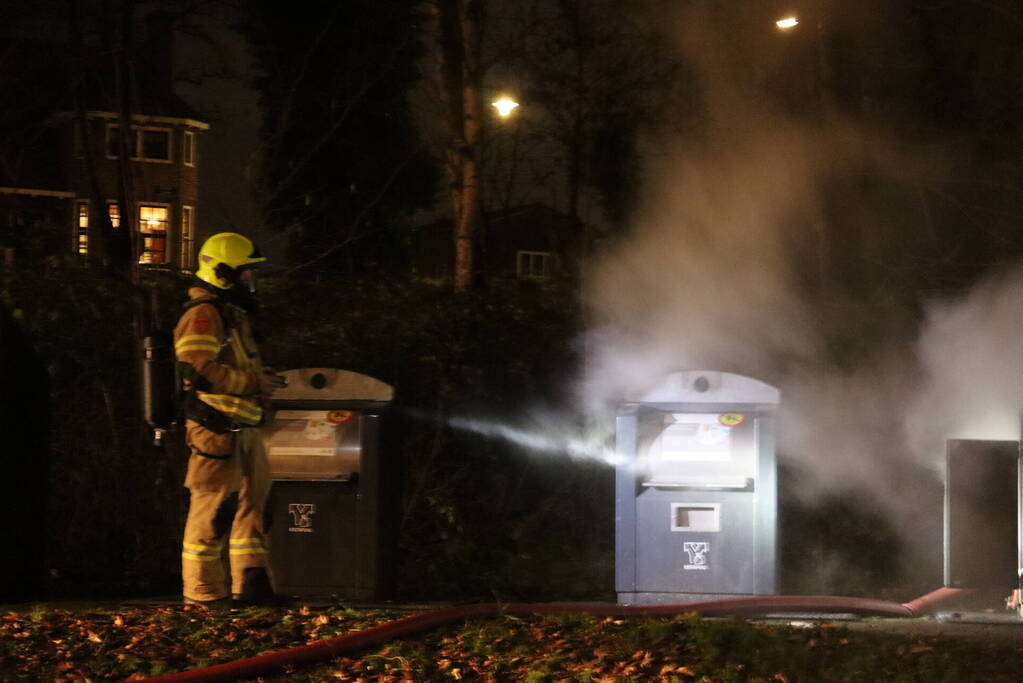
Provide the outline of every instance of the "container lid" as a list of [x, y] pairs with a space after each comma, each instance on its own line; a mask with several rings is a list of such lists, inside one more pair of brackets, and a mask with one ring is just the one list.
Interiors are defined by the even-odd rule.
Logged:
[[692, 370], [672, 373], [664, 377], [657, 385], [626, 391], [625, 402], [649, 404], [684, 404], [703, 403], [726, 404], [778, 404], [780, 400], [780, 392], [777, 388], [755, 379], [741, 375], [718, 371]]
[[288, 379], [288, 385], [273, 394], [273, 401], [350, 401], [389, 402], [393, 400], [394, 391], [393, 387], [372, 377], [355, 372], [332, 368], [302, 368], [280, 372]]

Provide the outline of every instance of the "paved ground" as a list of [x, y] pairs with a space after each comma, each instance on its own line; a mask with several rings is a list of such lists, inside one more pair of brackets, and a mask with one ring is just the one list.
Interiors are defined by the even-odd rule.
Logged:
[[999, 615], [982, 613], [939, 613], [934, 619], [896, 619], [862, 620], [849, 628], [869, 632], [898, 633], [923, 636], [946, 637], [992, 641], [997, 640], [1017, 642], [1023, 645], [1023, 621], [1018, 614]]
[[820, 623], [825, 623], [859, 632], [870, 633], [885, 633], [925, 637], [941, 637], [988, 641], [1018, 642], [1023, 646], [1023, 620], [1016, 612], [997, 613], [993, 612], [940, 612], [932, 616], [916, 618], [885, 618], [824, 615], [801, 615], [783, 618], [779, 617], [763, 620], [767, 623], [785, 624], [799, 628], [808, 628]]

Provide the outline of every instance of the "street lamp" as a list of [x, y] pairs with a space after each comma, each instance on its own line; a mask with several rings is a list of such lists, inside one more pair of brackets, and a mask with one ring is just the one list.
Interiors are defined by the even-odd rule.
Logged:
[[503, 96], [490, 104], [496, 108], [500, 117], [505, 118], [509, 117], [515, 108], [516, 108], [520, 105], [513, 100], [505, 96]]

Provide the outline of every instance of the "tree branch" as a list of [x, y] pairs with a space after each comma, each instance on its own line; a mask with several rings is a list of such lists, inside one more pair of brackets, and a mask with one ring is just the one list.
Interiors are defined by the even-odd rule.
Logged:
[[347, 238], [323, 251], [315, 257], [286, 271], [289, 275], [294, 272], [312, 265], [335, 253], [364, 236], [356, 234], [356, 230], [368, 213], [380, 203], [393, 183], [412, 159], [423, 149], [419, 146], [400, 164], [396, 167], [373, 199], [364, 206], [352, 222]]

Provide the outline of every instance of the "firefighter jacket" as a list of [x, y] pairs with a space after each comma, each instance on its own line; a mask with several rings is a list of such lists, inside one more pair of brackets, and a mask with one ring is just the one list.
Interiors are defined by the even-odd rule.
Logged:
[[[235, 479], [232, 466], [225, 462], [223, 467], [207, 460], [230, 460], [234, 447], [233, 430], [259, 425], [263, 422], [264, 402], [259, 392], [259, 376], [263, 369], [247, 315], [243, 310], [230, 304], [199, 303], [188, 308], [182, 315], [174, 331], [174, 346], [186, 393], [194, 391], [194, 397], [206, 407], [214, 409], [219, 426], [190, 414], [186, 399], [187, 441], [193, 452], [192, 461], [198, 456], [208, 462], [190, 462], [186, 486], [191, 486], [197, 479]], [[199, 287], [191, 287], [188, 292], [191, 300], [216, 297], [214, 293]], [[200, 471], [209, 471], [209, 476], [200, 475]]]

